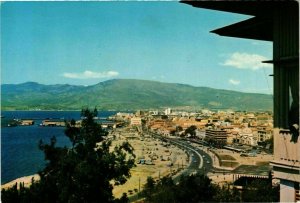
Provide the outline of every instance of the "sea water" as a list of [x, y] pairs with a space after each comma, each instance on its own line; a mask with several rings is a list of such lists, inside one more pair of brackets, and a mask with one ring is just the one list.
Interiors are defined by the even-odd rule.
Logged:
[[[43, 169], [45, 165], [44, 154], [38, 147], [39, 141], [41, 140], [45, 143], [50, 143], [50, 139], [55, 135], [57, 142], [57, 146], [70, 146], [70, 141], [64, 134], [65, 127], [41, 127], [42, 120], [49, 119], [62, 119], [71, 120], [72, 118], [76, 120], [81, 119], [80, 111], [1, 111], [2, 121], [13, 119], [34, 119], [34, 125], [30, 126], [25, 126], [7, 127], [1, 126], [1, 185], [17, 178], [34, 174]], [[106, 111], [102, 112], [98, 112], [98, 117], [107, 117], [116, 113], [111, 111]]]

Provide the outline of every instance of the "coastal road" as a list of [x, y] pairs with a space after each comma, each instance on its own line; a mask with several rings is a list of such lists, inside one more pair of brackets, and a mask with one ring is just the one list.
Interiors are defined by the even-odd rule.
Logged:
[[205, 174], [206, 174], [213, 168], [212, 164], [212, 160], [210, 156], [205, 152], [199, 148], [194, 146], [190, 143], [187, 141], [178, 139], [176, 140], [172, 140], [171, 138], [170, 142], [173, 143], [178, 146], [182, 146], [184, 149], [188, 150], [191, 158], [191, 164], [188, 166], [186, 174], [190, 174], [194, 172], [202, 172]]
[[[192, 144], [187, 141], [186, 140], [165, 138], [158, 134], [151, 133], [152, 136], [163, 141], [165, 141], [182, 149], [187, 152], [190, 160], [189, 164], [181, 173], [174, 176], [173, 175], [173, 180], [175, 183], [179, 182], [181, 174], [182, 175], [189, 175], [193, 174], [197, 172], [201, 172], [205, 174], [209, 172], [213, 169], [211, 157], [205, 152], [198, 147], [193, 146]], [[136, 201], [140, 199], [139, 194], [137, 194], [130, 197], [130, 202], [132, 202]]]
[[[189, 141], [180, 139], [163, 137], [158, 134], [152, 134], [153, 136], [176, 146], [177, 146], [187, 152], [189, 156], [190, 162], [190, 163], [187, 167], [181, 174], [185, 175], [189, 175], [197, 172], [201, 172], [205, 174], [209, 173], [213, 168], [212, 164], [212, 160], [211, 158], [208, 154], [198, 147], [193, 146]], [[178, 178], [179, 180], [179, 176], [175, 176], [174, 180], [177, 181]]]

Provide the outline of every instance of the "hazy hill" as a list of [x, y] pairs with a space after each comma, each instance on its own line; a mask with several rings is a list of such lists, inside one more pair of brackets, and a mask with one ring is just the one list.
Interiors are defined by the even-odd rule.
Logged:
[[83, 107], [96, 107], [102, 110], [109, 110], [113, 109], [118, 110], [152, 109], [164, 107], [200, 108], [246, 110], [272, 110], [272, 95], [247, 93], [209, 88], [205, 87], [196, 87], [188, 85], [140, 80], [124, 79], [115, 79], [99, 83], [95, 85], [89, 86], [59, 85], [44, 85], [32, 82], [14, 85], [10, 84], [1, 85], [1, 104], [2, 110], [28, 110], [33, 109], [56, 110], [60, 109], [67, 110], [79, 110]]

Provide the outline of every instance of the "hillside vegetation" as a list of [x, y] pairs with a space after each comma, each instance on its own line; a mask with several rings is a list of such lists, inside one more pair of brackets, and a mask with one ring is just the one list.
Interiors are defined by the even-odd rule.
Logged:
[[59, 85], [44, 85], [32, 82], [20, 84], [5, 84], [1, 85], [1, 104], [2, 110], [31, 110], [35, 109], [48, 110], [79, 110], [85, 107], [96, 107], [101, 110], [128, 110], [147, 109], [166, 108], [164, 107], [191, 109], [199, 108], [220, 109], [247, 110], [264, 111], [272, 111], [272, 96], [264, 94], [245, 93], [233, 91], [216, 89], [205, 87], [196, 87], [188, 85], [140, 80], [126, 79], [115, 79], [99, 83], [95, 85], [89, 86]]

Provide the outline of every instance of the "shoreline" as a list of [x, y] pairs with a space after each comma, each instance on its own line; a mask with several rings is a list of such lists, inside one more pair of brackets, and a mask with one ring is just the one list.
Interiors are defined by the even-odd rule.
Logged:
[[[22, 111], [27, 112], [25, 111], [29, 112], [27, 111], [36, 112], [44, 112], [42, 111], [47, 112], [47, 111], [51, 112], [56, 111], [61, 112], [65, 112], [63, 111], [67, 112], [72, 111], [77, 112], [81, 112], [82, 110], [83, 109], [72, 110], [68, 110], [62, 109], [58, 110], [57, 108], [57, 110], [53, 109], [49, 110], [50, 109], [46, 110], [45, 109], [37, 110], [33, 110], [35, 109], [29, 110], [20, 110], [16, 109], [12, 110], [5, 109], [1, 109], [1, 112], [10, 111]], [[132, 112], [135, 110], [107, 110], [103, 109], [105, 110], [101, 109], [102, 110], [97, 109], [98, 112], [104, 111], [111, 112]]]
[[13, 186], [17, 183], [17, 188], [19, 188], [19, 183], [24, 183], [25, 188], [26, 187], [29, 187], [31, 184], [32, 179], [35, 179], [33, 180], [38, 181], [40, 178], [38, 174], [33, 174], [35, 175], [24, 176], [16, 179], [4, 184], [1, 184], [1, 190], [4, 189], [5, 189], [9, 188]]
[[[136, 164], [136, 167], [132, 168], [131, 171], [132, 175], [131, 176], [124, 185], [114, 187], [113, 193], [116, 197], [120, 197], [126, 191], [130, 197], [129, 189], [133, 191], [139, 188], [139, 183], [142, 187], [146, 182], [148, 175], [158, 179], [171, 173], [182, 165], [186, 166], [186, 154], [180, 149], [174, 146], [168, 147], [163, 145], [161, 141], [150, 137], [149, 135], [144, 137], [139, 136], [137, 132], [134, 133], [134, 139], [132, 139], [132, 132], [127, 128], [125, 129], [118, 129], [113, 133], [118, 139], [114, 140], [111, 148], [125, 141], [127, 141], [134, 147], [136, 156], [135, 162], [137, 163], [139, 159], [144, 159], [149, 161], [152, 154], [156, 154], [158, 160], [153, 160], [153, 164], [148, 165], [146, 164]], [[24, 176], [16, 179], [1, 185], [1, 189], [6, 189], [13, 186], [17, 183], [19, 189], [19, 183], [24, 182], [24, 187], [29, 187], [31, 183], [33, 177], [35, 181], [40, 179], [38, 174], [32, 174], [34, 175]], [[170, 163], [175, 166], [170, 167]], [[139, 157], [145, 157], [143, 158], [137, 158]], [[146, 141], [145, 143], [144, 138]]]
[[48, 110], [42, 110], [44, 109], [38, 110], [33, 110], [35, 109], [29, 110], [23, 110], [25, 109], [21, 110], [15, 109], [13, 110], [1, 109], [2, 112], [9, 111], [29, 111], [38, 112], [42, 111], [40, 112], [45, 111], [79, 111], [79, 112], [82, 110], [54, 110], [56, 109]]

